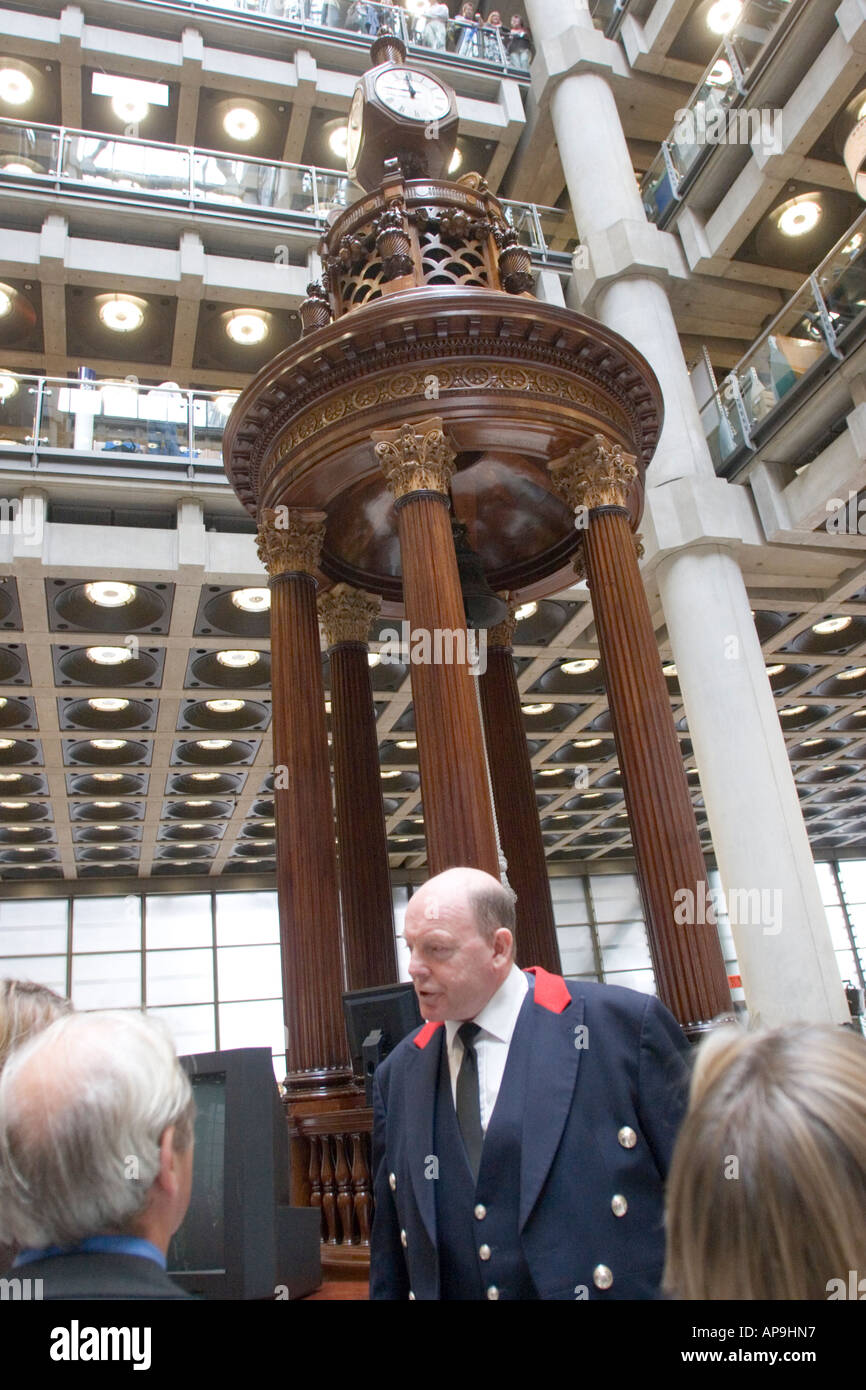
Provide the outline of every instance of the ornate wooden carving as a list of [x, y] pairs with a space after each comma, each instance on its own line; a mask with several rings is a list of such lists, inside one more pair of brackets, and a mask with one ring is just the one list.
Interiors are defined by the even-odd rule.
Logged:
[[418, 491], [437, 492], [447, 496], [454, 469], [456, 456], [445, 435], [440, 417], [432, 417], [415, 425], [402, 425], [397, 430], [373, 432], [375, 451], [390, 490], [396, 501]]

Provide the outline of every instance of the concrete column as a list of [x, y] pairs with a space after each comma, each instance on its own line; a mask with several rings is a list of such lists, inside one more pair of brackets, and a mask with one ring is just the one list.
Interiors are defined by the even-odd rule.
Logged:
[[[687, 546], [665, 553], [664, 537], [659, 533], [661, 597], [724, 885], [748, 920], [732, 924], [749, 1010], [768, 1025], [801, 1018], [844, 1021], [847, 1009], [816, 884], [812, 857], [742, 574], [733, 556], [699, 532]], [[534, 74], [534, 97], [541, 104], [547, 99], [581, 241], [589, 250], [590, 268], [576, 273], [569, 296], [640, 349], [658, 376], [664, 396], [665, 420], [659, 447], [647, 475], [647, 511], [654, 513], [653, 494], [681, 479], [714, 492], [717, 511], [736, 512], [726, 484], [715, 479], [664, 282], [687, 273], [678, 239], [653, 227], [646, 220], [608, 74], [622, 70], [622, 50], [596, 33], [585, 5], [567, 9], [541, 0], [527, 0], [527, 12], [539, 53], [535, 66], [548, 77], [543, 85]]]

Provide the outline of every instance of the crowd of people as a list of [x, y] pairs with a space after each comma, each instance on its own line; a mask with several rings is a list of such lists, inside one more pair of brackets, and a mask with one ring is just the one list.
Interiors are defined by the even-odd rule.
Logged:
[[404, 35], [413, 43], [430, 49], [476, 60], [503, 63], [522, 71], [528, 71], [532, 55], [531, 37], [522, 16], [514, 13], [506, 23], [500, 11], [493, 10], [485, 18], [469, 0], [453, 12], [446, 0], [418, 0], [408, 5], [402, 0], [286, 0], [283, 17], [373, 37], [381, 31]]
[[[424, 1026], [404, 1039], [375, 1072], [373, 1153], [376, 1197], [371, 1258], [371, 1297], [378, 1299], [525, 1299], [828, 1300], [847, 1296], [853, 1273], [866, 1271], [866, 1039], [844, 1026], [795, 1025], [773, 1030], [718, 1027], [693, 1051], [669, 1011], [652, 995], [515, 967], [514, 895], [495, 879], [474, 869], [451, 869], [430, 880], [410, 898], [403, 931]], [[45, 1299], [185, 1298], [165, 1273], [166, 1250], [188, 1207], [193, 1171], [194, 1107], [189, 1083], [162, 1025], [138, 1013], [75, 1013], [68, 1002], [38, 984], [6, 979], [0, 982], [0, 1274], [39, 1278]]]

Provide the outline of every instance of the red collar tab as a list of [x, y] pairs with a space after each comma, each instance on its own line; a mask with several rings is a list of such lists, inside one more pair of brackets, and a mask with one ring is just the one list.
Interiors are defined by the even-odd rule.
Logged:
[[555, 1013], [562, 1013], [571, 1001], [571, 996], [563, 978], [548, 972], [540, 967], [530, 967], [526, 972], [535, 976], [535, 989], [534, 993], [535, 1003]]
[[437, 1029], [444, 1026], [443, 1022], [430, 1021], [425, 1024], [413, 1040], [415, 1046], [421, 1049], [425, 1048], [435, 1033]]

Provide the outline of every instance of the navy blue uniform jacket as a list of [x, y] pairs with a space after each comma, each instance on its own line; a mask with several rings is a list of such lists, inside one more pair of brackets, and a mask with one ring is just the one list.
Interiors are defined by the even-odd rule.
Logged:
[[[530, 973], [531, 1046], [530, 1081], [525, 1099], [521, 1158], [512, 1180], [519, 1188], [518, 1238], [540, 1299], [593, 1298], [648, 1299], [657, 1296], [664, 1262], [663, 1184], [687, 1098], [689, 1048], [675, 1019], [655, 997], [620, 987], [562, 979], [539, 970]], [[374, 1085], [373, 1165], [376, 1204], [372, 1236], [370, 1297], [374, 1299], [439, 1299], [440, 1277], [436, 1227], [434, 1109], [445, 1031], [443, 1024], [429, 1023], [402, 1041], [377, 1070]]]

